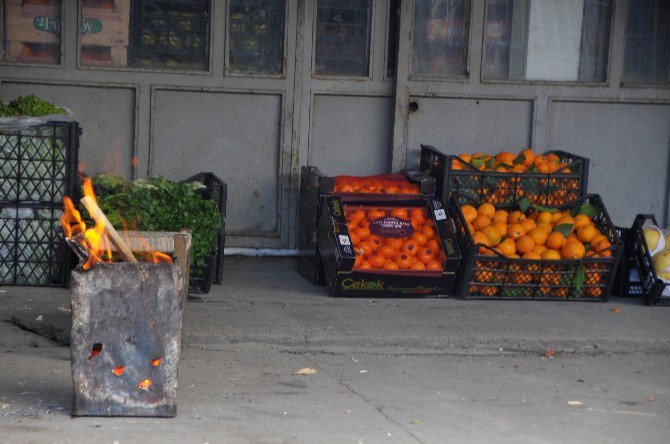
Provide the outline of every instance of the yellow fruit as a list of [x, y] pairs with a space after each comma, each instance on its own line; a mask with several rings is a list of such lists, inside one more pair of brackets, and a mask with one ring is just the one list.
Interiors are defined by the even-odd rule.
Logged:
[[661, 251], [665, 249], [665, 238], [661, 230], [657, 227], [652, 225], [647, 226], [643, 227], [643, 231], [646, 243], [649, 249], [652, 256]]
[[670, 249], [667, 249], [660, 252], [653, 256], [652, 262], [657, 273], [665, 273], [670, 272]]

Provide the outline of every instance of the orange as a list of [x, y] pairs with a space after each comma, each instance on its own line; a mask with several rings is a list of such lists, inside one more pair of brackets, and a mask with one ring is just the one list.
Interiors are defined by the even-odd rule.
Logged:
[[552, 221], [554, 224], [560, 219], [564, 217], [564, 214], [560, 212], [554, 212], [556, 213], [551, 213]]
[[502, 237], [502, 233], [495, 227], [491, 225], [484, 227], [481, 231], [488, 239], [488, 246], [496, 246], [500, 242]]
[[506, 223], [500, 222], [493, 222], [491, 226], [496, 228], [502, 235], [506, 235], [508, 229], [508, 225]]
[[428, 225], [424, 225], [420, 230], [426, 237], [429, 240], [434, 238], [438, 235], [436, 231], [433, 227]]
[[575, 231], [584, 226], [589, 225], [592, 223], [588, 216], [587, 216], [583, 214], [579, 214], [574, 217]]
[[416, 255], [420, 247], [419, 246], [413, 239], [408, 239], [403, 242], [401, 249], [403, 253], [409, 255], [407, 256], [412, 256]]
[[524, 165], [528, 167], [529, 166], [533, 164], [535, 160], [535, 155], [532, 149], [526, 149], [522, 151], [521, 151], [520, 155], [522, 155], [526, 158], [523, 162]]
[[582, 226], [577, 230], [577, 238], [584, 243], [588, 243], [598, 234], [598, 230], [591, 224], [586, 225]]
[[408, 214], [406, 209], [400, 208], [396, 208], [391, 211], [390, 215], [397, 218], [405, 220], [406, 219], [408, 219]]
[[378, 219], [382, 217], [387, 216], [386, 215], [385, 211], [379, 209], [373, 208], [367, 212], [367, 217], [370, 221]]
[[528, 235], [534, 239], [536, 245], [544, 245], [547, 239], [548, 235], [548, 234], [544, 229], [540, 227], [536, 227], [529, 231]]
[[585, 253], [585, 247], [581, 242], [577, 241], [569, 241], [562, 247], [561, 251], [561, 255], [563, 259], [580, 259], [584, 257]]
[[386, 244], [383, 244], [376, 252], [376, 253], [381, 255], [385, 257], [385, 258], [389, 258], [393, 256], [394, 255], [396, 250], [393, 249], [390, 245]]
[[494, 222], [499, 222], [507, 224], [509, 216], [509, 214], [506, 210], [498, 209], [494, 214], [492, 218], [493, 223]]
[[415, 231], [412, 236], [412, 240], [413, 240], [420, 246], [424, 246], [428, 241], [427, 237], [422, 233], [418, 231]]
[[397, 264], [394, 261], [390, 259], [386, 259], [386, 260], [382, 267], [385, 270], [398, 270], [399, 268]]
[[496, 249], [501, 255], [508, 257], [516, 253], [516, 246], [515, 241], [510, 238], [507, 238], [498, 245]]
[[572, 241], [579, 241], [579, 240], [576, 234], [573, 232], [574, 233], [570, 233], [566, 238], [566, 243]]
[[529, 218], [523, 220], [519, 223], [524, 227], [525, 232], [527, 233], [536, 227], [536, 223], [531, 219], [527, 219]]
[[349, 235], [352, 243], [354, 246], [360, 242], [360, 236], [356, 233], [352, 231], [350, 231]]
[[369, 228], [365, 227], [358, 227], [354, 229], [354, 232], [358, 235], [361, 240], [365, 240], [369, 235], [370, 237], [370, 232]]
[[536, 228], [540, 228], [547, 233], [547, 235], [553, 231], [553, 228], [551, 224], [550, 223], [540, 222], [539, 222], [536, 227]]
[[601, 241], [597, 243], [592, 245], [593, 250], [601, 256], [604, 257], [610, 257], [612, 253], [609, 249], [612, 245], [609, 241], [610, 240], [601, 240]]
[[362, 220], [366, 217], [366, 215], [364, 211], [360, 209], [359, 209], [350, 214], [348, 218], [352, 222], [356, 224]]
[[370, 235], [364, 240], [367, 242], [371, 245], [372, 249], [372, 251], [375, 251], [384, 244], [382, 239], [379, 237], [375, 235]]
[[468, 232], [470, 233], [474, 233], [476, 231], [472, 225], [472, 224], [468, 222], [467, 224]]
[[469, 163], [472, 159], [472, 155], [467, 153], [462, 153], [458, 155], [459, 158]]
[[505, 163], [511, 165], [514, 161], [516, 157], [514, 153], [507, 151], [502, 151], [495, 156], [495, 161], [498, 163]]
[[510, 172], [515, 173], [521, 173], [525, 172], [527, 168], [525, 165], [521, 164], [516, 164], [511, 168]]
[[483, 203], [477, 208], [477, 212], [479, 216], [485, 216], [489, 218], [489, 220], [493, 217], [496, 211], [494, 206], [492, 204], [488, 203]]
[[394, 251], [396, 251], [400, 250], [402, 246], [403, 240], [398, 238], [389, 238], [391, 237], [387, 238], [386, 237], [385, 244], [390, 246]]
[[557, 250], [553, 249], [548, 249], [541, 254], [541, 258], [544, 260], [557, 260], [561, 259], [560, 254]]
[[597, 234], [592, 238], [590, 242], [591, 246], [594, 246], [599, 243], [603, 241], [608, 241], [608, 237], [602, 234]]
[[508, 226], [507, 235], [510, 239], [516, 240], [525, 235], [525, 233], [526, 233], [524, 228], [521, 224], [517, 223], [513, 223], [513, 224]]
[[473, 206], [466, 204], [460, 207], [466, 221], [471, 223], [477, 216], [478, 215], [477, 208], [476, 210]]
[[437, 239], [430, 239], [432, 240], [428, 240], [424, 246], [427, 248], [428, 248], [435, 252], [440, 251], [441, 251], [440, 245]]
[[534, 251], [530, 251], [523, 254], [522, 257], [524, 259], [539, 260], [543, 259], [541, 257], [541, 255]]
[[435, 260], [433, 260], [425, 264], [426, 270], [437, 271], [442, 271], [443, 269], [442, 265], [439, 261]]
[[423, 263], [427, 263], [435, 259], [435, 254], [434, 250], [432, 250], [429, 248], [423, 247], [419, 249], [417, 256], [419, 261]]
[[426, 269], [425, 265], [424, 263], [420, 261], [416, 261], [410, 265], [409, 270], [416, 271], [421, 271]]
[[411, 260], [409, 255], [405, 253], [400, 253], [393, 258], [394, 261], [397, 265], [399, 270], [405, 270], [409, 268], [411, 264]]
[[509, 214], [508, 223], [510, 224], [514, 224], [519, 223], [527, 217], [525, 215], [519, 211], [514, 211]]
[[416, 226], [422, 226], [425, 221], [425, 216], [421, 208], [415, 208], [411, 210], [410, 215], [410, 219], [418, 225]]
[[366, 260], [362, 260], [358, 268], [359, 269], [363, 270], [367, 270], [372, 269], [372, 265], [367, 261]]
[[590, 297], [601, 297], [603, 293], [603, 291], [602, 287], [588, 287], [590, 288], [586, 288], [585, 293]]
[[552, 213], [551, 213], [547, 211], [543, 211], [539, 213], [538, 218], [536, 222], [539, 223], [545, 223], [550, 224], [552, 221]]
[[362, 242], [358, 243], [355, 249], [356, 254], [365, 255], [370, 254], [372, 251], [372, 246], [366, 241], [360, 241]]
[[473, 233], [472, 237], [475, 244], [481, 244], [487, 246], [489, 246], [489, 242], [488, 238], [485, 234], [480, 231], [477, 231]]
[[566, 238], [561, 232], [554, 231], [548, 235], [547, 239], [545, 243], [548, 248], [556, 250], [560, 250], [566, 242]]
[[386, 258], [382, 255], [378, 253], [373, 253], [373, 254], [367, 256], [368, 261], [372, 267], [377, 269], [382, 268], [382, 267], [386, 260]]
[[539, 255], [540, 255], [548, 249], [545, 245], [541, 245], [537, 244], [533, 251]]
[[536, 244], [534, 240], [531, 236], [525, 235], [517, 239], [515, 245], [516, 245], [516, 249], [518, 253], [522, 254], [530, 252], [535, 248]]

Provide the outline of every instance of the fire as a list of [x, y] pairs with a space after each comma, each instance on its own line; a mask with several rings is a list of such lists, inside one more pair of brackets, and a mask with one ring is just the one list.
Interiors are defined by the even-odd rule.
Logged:
[[[83, 270], [89, 270], [98, 262], [113, 262], [112, 244], [123, 251], [120, 244], [124, 243], [99, 208], [97, 202], [92, 181], [89, 177], [85, 177], [83, 183], [85, 205], [92, 205], [93, 210], [88, 206], [89, 212], [96, 224], [91, 228], [87, 228], [72, 200], [67, 196], [63, 198], [64, 212], [60, 220], [65, 236], [72, 240], [86, 251], [87, 259], [82, 266]], [[143, 257], [147, 262], [158, 263], [173, 263], [172, 259], [169, 255], [159, 252], [143, 252]], [[130, 257], [131, 261], [136, 261], [131, 252], [125, 255]], [[129, 238], [128, 232], [125, 232], [123, 237]], [[115, 236], [110, 239], [110, 234]]]
[[160, 364], [161, 360], [159, 357], [158, 359], [152, 360], [150, 360], [151, 365], [155, 367], [158, 367]]
[[153, 382], [149, 379], [145, 379], [147, 380], [142, 381], [137, 384], [137, 387], [138, 389], [147, 390], [151, 387], [152, 383]]
[[119, 376], [123, 375], [125, 368], [124, 366], [117, 366], [112, 370], [114, 374], [114, 375]]

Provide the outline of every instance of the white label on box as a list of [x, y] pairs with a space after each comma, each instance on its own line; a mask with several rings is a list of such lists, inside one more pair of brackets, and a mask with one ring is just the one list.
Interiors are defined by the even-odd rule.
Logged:
[[339, 235], [339, 240], [341, 245], [350, 245], [350, 241], [349, 236], [345, 235]]
[[435, 219], [438, 220], [445, 220], [446, 218], [446, 214], [444, 209], [434, 210]]

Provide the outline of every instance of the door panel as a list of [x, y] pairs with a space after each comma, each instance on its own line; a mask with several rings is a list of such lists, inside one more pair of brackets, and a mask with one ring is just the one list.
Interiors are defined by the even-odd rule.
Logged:
[[389, 161], [389, 152], [393, 103], [391, 97], [343, 96], [315, 95], [313, 102], [313, 116], [310, 147], [309, 164], [317, 166], [324, 173], [330, 175], [342, 174], [357, 175], [371, 175], [386, 172]]
[[228, 237], [226, 244], [236, 245], [235, 236], [241, 236], [278, 238], [280, 234], [281, 194], [283, 186], [280, 180], [282, 94], [242, 94], [210, 91], [206, 92], [159, 90], [154, 93], [154, 119], [152, 127], [153, 147], [151, 164], [153, 172], [173, 179], [180, 180], [202, 171], [211, 172], [222, 178], [228, 185], [228, 199], [226, 227]]
[[456, 154], [463, 152], [494, 152], [505, 149], [522, 149], [531, 145], [533, 102], [524, 100], [500, 100], [469, 98], [440, 98], [410, 97], [410, 103], [415, 103], [418, 107], [416, 111], [410, 113], [408, 121], [407, 166], [411, 168], [418, 166], [419, 160], [420, 144], [432, 145], [447, 153]]
[[667, 184], [670, 146], [670, 105], [658, 105], [607, 103], [581, 103], [564, 101], [551, 103], [550, 146], [590, 158], [589, 192], [601, 194], [615, 225], [630, 226], [636, 214], [641, 213], [655, 214], [659, 223], [664, 219], [668, 196]]

